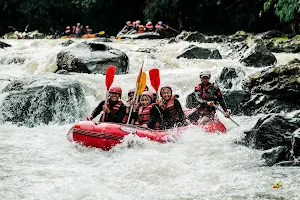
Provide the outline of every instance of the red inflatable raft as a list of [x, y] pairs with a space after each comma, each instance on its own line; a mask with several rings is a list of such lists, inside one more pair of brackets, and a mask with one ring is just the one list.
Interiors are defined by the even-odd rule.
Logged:
[[[182, 134], [182, 132], [188, 128], [186, 127], [175, 128], [171, 130], [154, 130], [142, 128], [138, 126], [121, 124], [111, 123], [105, 122], [101, 123], [97, 123], [93, 121], [81, 121], [73, 126], [69, 131], [67, 135], [68, 140], [72, 142], [78, 142], [86, 146], [96, 147], [105, 150], [109, 150], [114, 146], [121, 143], [124, 137], [130, 134], [134, 134], [142, 138], [147, 138], [153, 141], [164, 143], [172, 140]], [[217, 132], [226, 133], [226, 128], [217, 117], [216, 119], [204, 125], [198, 125], [203, 131], [212, 133]], [[192, 112], [191, 110], [185, 110], [186, 115]]]

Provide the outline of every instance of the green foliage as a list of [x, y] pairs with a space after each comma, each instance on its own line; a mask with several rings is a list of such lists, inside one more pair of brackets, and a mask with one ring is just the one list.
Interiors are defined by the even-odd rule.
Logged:
[[275, 13], [280, 19], [280, 21], [285, 22], [290, 22], [297, 18], [297, 17], [300, 13], [300, 0], [274, 0], [268, 0], [268, 1], [264, 3], [264, 11], [266, 11], [267, 12], [271, 7], [273, 5], [275, 9]]
[[272, 38], [273, 41], [275, 46], [276, 46], [281, 42], [289, 41], [288, 40], [288, 38], [285, 34], [284, 36], [277, 38]]

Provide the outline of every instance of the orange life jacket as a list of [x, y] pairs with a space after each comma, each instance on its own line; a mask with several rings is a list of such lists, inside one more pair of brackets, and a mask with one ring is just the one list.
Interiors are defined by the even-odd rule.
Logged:
[[137, 33], [144, 33], [145, 29], [146, 28], [142, 25], [138, 25]]

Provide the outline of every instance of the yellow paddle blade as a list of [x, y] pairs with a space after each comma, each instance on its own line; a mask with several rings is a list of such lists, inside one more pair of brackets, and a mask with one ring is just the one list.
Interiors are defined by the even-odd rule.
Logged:
[[66, 36], [61, 36], [62, 39], [66, 39], [68, 37]]
[[140, 78], [140, 82], [139, 80], [137, 90], [137, 95], [141, 95], [144, 91], [146, 86], [146, 73], [144, 72], [143, 71]]
[[105, 34], [105, 31], [100, 31], [99, 34], [101, 35]]

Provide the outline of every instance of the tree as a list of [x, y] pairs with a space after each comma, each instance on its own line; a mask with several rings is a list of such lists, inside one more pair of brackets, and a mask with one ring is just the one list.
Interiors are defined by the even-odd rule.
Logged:
[[298, 18], [300, 13], [300, 0], [267, 0], [269, 1], [265, 2], [264, 7], [265, 12], [269, 10], [272, 6], [275, 8], [275, 13], [280, 19], [280, 21], [285, 22], [290, 22]]

